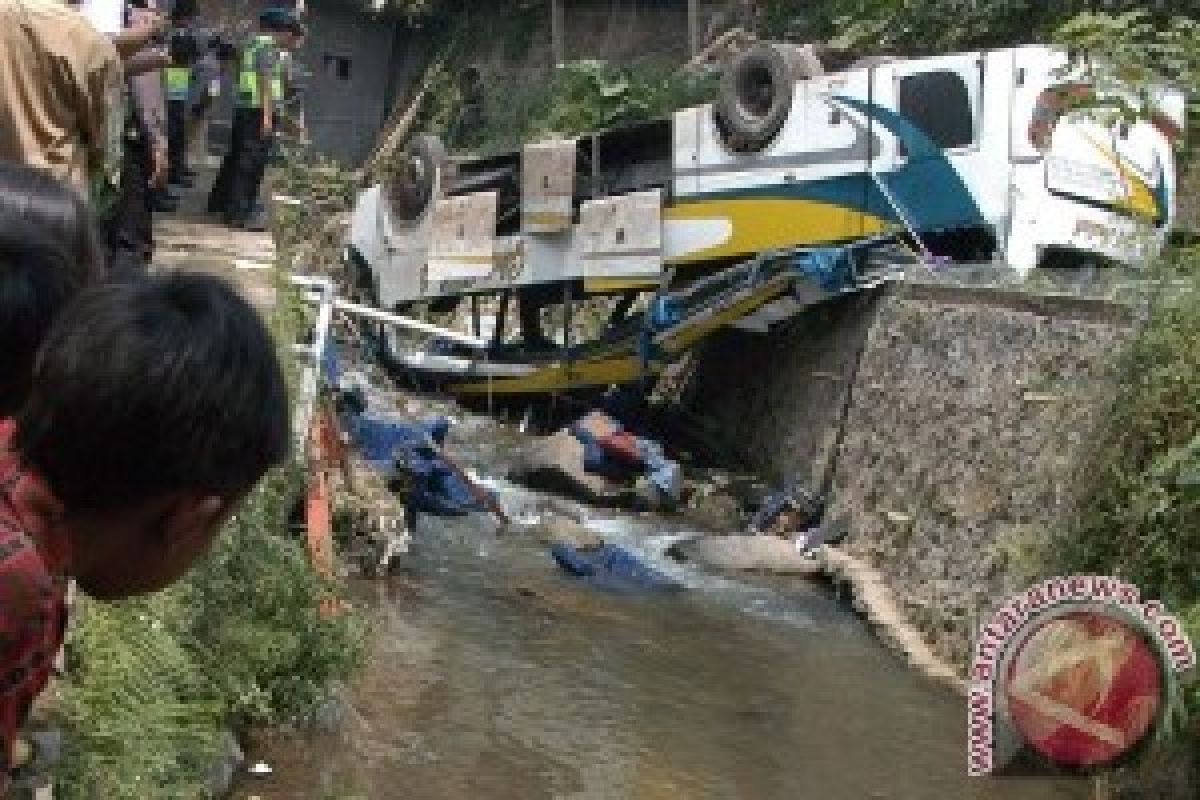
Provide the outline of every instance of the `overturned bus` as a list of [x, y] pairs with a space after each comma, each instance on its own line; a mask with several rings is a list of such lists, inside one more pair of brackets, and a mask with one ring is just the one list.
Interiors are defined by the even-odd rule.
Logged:
[[[727, 68], [715, 103], [677, 111], [671, 118], [575, 137], [531, 142], [519, 152], [451, 160], [432, 137], [416, 137], [390, 177], [359, 196], [345, 253], [356, 281], [374, 306], [397, 311], [423, 301], [445, 308], [464, 297], [494, 296], [519, 303], [518, 340], [506, 343], [502, 323], [486, 353], [398, 353], [410, 367], [437, 374], [446, 388], [462, 392], [538, 392], [632, 381], [723, 325], [760, 326], [830, 296], [879, 282], [913, 259], [997, 262], [1025, 274], [1053, 253], [1077, 254], [1134, 265], [1160, 250], [1175, 215], [1175, 143], [1183, 133], [1186, 98], [1170, 89], [1098, 91], [1071, 77], [1065, 52], [1038, 46], [902, 60], [877, 59], [828, 74], [810, 47], [762, 43], [742, 53]], [[620, 297], [603, 341], [572, 344], [569, 329], [554, 343], [539, 331], [542, 307], [597, 296]], [[1150, 112], [1133, 116], [1102, 113], [1147, 98]]]

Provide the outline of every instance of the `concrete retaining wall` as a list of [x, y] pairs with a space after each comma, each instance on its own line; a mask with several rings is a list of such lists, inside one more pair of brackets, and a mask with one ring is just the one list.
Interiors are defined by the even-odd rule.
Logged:
[[693, 404], [743, 441], [752, 464], [776, 479], [799, 476], [815, 486], [832, 462], [833, 514], [847, 518], [851, 532], [844, 549], [876, 567], [894, 594], [903, 614], [942, 657], [964, 668], [975, 619], [1019, 586], [1022, 553], [1065, 521], [1072, 496], [1072, 479], [1112, 395], [1114, 358], [1134, 326], [1128, 308], [1100, 301], [1032, 296], [1008, 291], [901, 284], [876, 297], [845, 300], [768, 338], [731, 334], [706, 350], [693, 390]]

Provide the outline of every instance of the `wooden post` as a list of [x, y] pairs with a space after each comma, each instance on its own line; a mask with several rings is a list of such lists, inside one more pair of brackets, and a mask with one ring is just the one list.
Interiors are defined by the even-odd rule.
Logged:
[[564, 0], [551, 0], [551, 15], [552, 43], [553, 57], [555, 66], [559, 66], [565, 63], [565, 21], [563, 4]]
[[688, 0], [687, 15], [688, 13], [688, 30], [690, 58], [695, 58], [699, 52], [700, 47], [699, 42], [699, 21], [698, 0]]

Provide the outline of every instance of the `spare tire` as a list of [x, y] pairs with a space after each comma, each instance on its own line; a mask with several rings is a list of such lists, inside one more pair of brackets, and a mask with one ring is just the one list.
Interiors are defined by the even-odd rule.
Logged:
[[736, 56], [725, 71], [714, 110], [717, 127], [727, 148], [735, 152], [756, 152], [766, 147], [775, 137], [786, 121], [791, 109], [795, 81], [820, 71], [819, 62], [814, 68], [811, 50], [787, 45], [759, 43]]
[[401, 155], [385, 182], [384, 188], [392, 214], [399, 222], [413, 222], [420, 218], [431, 205], [440, 182], [439, 176], [446, 159], [446, 151], [437, 136], [424, 134], [416, 137]]

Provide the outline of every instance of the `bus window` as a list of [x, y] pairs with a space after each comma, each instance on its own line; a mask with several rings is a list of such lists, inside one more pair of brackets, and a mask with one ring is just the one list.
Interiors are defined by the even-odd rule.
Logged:
[[940, 148], [946, 150], [964, 147], [974, 143], [974, 123], [969, 92], [966, 84], [957, 72], [939, 70], [904, 76], [900, 79], [898, 97], [898, 110], [905, 119], [920, 128]]

